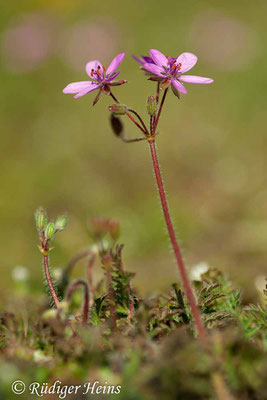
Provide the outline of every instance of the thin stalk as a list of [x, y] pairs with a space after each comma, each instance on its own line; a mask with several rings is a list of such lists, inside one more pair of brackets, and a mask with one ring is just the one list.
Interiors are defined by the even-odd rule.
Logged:
[[157, 114], [153, 128], [153, 135], [155, 135], [157, 126], [159, 121], [159, 119], [161, 115], [162, 110], [166, 97], [168, 90], [168, 88], [166, 88], [162, 97], [158, 113]]
[[129, 109], [129, 112], [133, 113], [139, 120], [141, 123], [147, 135], [149, 134], [149, 133], [145, 124], [143, 120], [139, 114], [134, 110], [133, 109]]
[[93, 278], [93, 269], [96, 257], [94, 253], [90, 258], [88, 264], [88, 273], [89, 291], [89, 306], [92, 307], [94, 302], [94, 295]]
[[[156, 120], [156, 114], [154, 114], [154, 115], [150, 117], [150, 133], [152, 136], [153, 132], [153, 128], [155, 124]], [[156, 107], [158, 107], [159, 100], [160, 94], [160, 82], [157, 82], [157, 87], [155, 101], [156, 99]]]
[[216, 371], [216, 370], [211, 372], [211, 376], [213, 385], [217, 400], [234, 400], [229, 391], [227, 387], [223, 376], [220, 371]]
[[55, 306], [58, 310], [59, 306], [59, 300], [57, 296], [56, 292], [53, 285], [52, 279], [50, 275], [49, 266], [49, 258], [48, 254], [44, 254], [43, 257], [44, 266], [45, 274], [49, 289]]
[[155, 122], [156, 114], [152, 115], [150, 117], [150, 134], [152, 134], [153, 130], [153, 126]]
[[157, 82], [157, 86], [156, 97], [156, 105], [158, 105], [160, 92], [160, 82]]
[[132, 143], [141, 141], [146, 140], [147, 140], [146, 137], [142, 137], [133, 139], [128, 139], [121, 137], [119, 138], [125, 143]]
[[[135, 119], [128, 111], [126, 114], [131, 120], [138, 128], [139, 129], [141, 130], [144, 135], [147, 135], [147, 129], [144, 129]], [[119, 104], [119, 102], [115, 96], [114, 96], [112, 92], [110, 92], [110, 96], [112, 97], [115, 102]]]
[[78, 286], [83, 286], [84, 288], [84, 299], [83, 314], [83, 318], [82, 322], [85, 326], [86, 325], [88, 321], [89, 305], [89, 297], [88, 286], [86, 282], [82, 280], [79, 280], [74, 283], [71, 286], [68, 291], [67, 296], [67, 300], [69, 303], [74, 292]]
[[82, 259], [89, 256], [91, 254], [91, 250], [87, 249], [82, 249], [84, 250], [81, 250], [74, 255], [69, 262], [66, 268], [66, 273], [69, 274], [70, 274], [73, 269], [78, 262]]
[[[155, 144], [155, 139], [153, 138], [149, 142], [153, 164], [154, 171], [158, 187], [159, 194], [162, 208], [168, 232], [170, 239], [174, 252], [177, 263], [181, 276], [184, 288], [191, 310], [195, 325], [199, 335], [200, 340], [204, 344], [206, 341], [206, 332], [199, 313], [194, 295], [189, 281], [184, 263], [178, 243], [175, 234], [169, 211], [167, 202], [163, 183], [159, 166]], [[167, 88], [164, 93], [166, 97]], [[164, 101], [160, 102], [163, 106]]]

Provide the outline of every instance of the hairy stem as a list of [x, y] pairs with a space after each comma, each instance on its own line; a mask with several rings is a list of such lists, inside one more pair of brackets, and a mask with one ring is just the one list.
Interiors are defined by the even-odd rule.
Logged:
[[89, 291], [89, 306], [92, 307], [94, 302], [94, 295], [93, 278], [93, 269], [96, 257], [93, 253], [89, 260], [88, 265], [88, 273]]
[[[159, 166], [155, 144], [155, 139], [153, 138], [149, 142], [153, 164], [154, 171], [157, 183], [161, 204], [167, 228], [170, 239], [174, 252], [178, 267], [182, 280], [184, 288], [191, 310], [192, 314], [199, 337], [204, 345], [206, 337], [206, 332], [200, 316], [200, 313], [197, 307], [196, 301], [192, 290], [181, 253], [175, 234], [169, 211], [167, 202], [163, 183]], [[166, 97], [166, 89], [164, 94]], [[157, 119], [158, 121], [159, 114]]]
[[43, 257], [44, 266], [45, 274], [49, 289], [55, 306], [58, 310], [59, 304], [59, 300], [58, 298], [54, 287], [53, 284], [49, 269], [49, 258], [48, 254], [45, 254]]

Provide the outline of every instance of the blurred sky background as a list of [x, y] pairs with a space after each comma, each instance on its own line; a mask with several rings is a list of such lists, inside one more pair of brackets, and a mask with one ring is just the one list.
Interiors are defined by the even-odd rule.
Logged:
[[[12, 282], [12, 269], [20, 264], [30, 269], [33, 285], [42, 285], [41, 259], [37, 248], [38, 240], [32, 215], [39, 205], [46, 207], [51, 218], [66, 211], [69, 216], [68, 228], [56, 238], [51, 262], [53, 267], [63, 266], [76, 251], [90, 244], [87, 228], [88, 220], [97, 215], [117, 218], [121, 221], [126, 267], [138, 273], [135, 281], [141, 292], [149, 292], [167, 288], [177, 277], [176, 267], [166, 235], [151, 167], [149, 149], [145, 142], [127, 145], [115, 138], [110, 130], [107, 108], [111, 100], [106, 96], [92, 109], [93, 94], [77, 100], [61, 92], [68, 83], [87, 79], [84, 67], [87, 61], [99, 58], [106, 66], [117, 53], [124, 51], [128, 54], [121, 67], [120, 79], [127, 79], [129, 84], [114, 89], [117, 98], [146, 115], [146, 97], [155, 93], [155, 84], [146, 80], [130, 54], [147, 54], [149, 48], [156, 48], [170, 56], [176, 56], [185, 51], [196, 53], [200, 60], [190, 73], [214, 78], [215, 83], [208, 86], [187, 84], [188, 93], [178, 100], [172, 95], [168, 96], [160, 124], [158, 151], [172, 213], [188, 267], [204, 262], [226, 271], [235, 282], [242, 285], [248, 295], [253, 292], [254, 280], [266, 271], [267, 253], [267, 160], [266, 109], [267, 67], [266, 26], [267, 4], [266, 0], [250, 2], [242, 0], [230, 1], [144, 1], [22, 0], [1, 2], [0, 19], [1, 144], [0, 245], [2, 279], [0, 285], [3, 292]], [[135, 127], [125, 120], [129, 136], [136, 136]], [[81, 263], [76, 273], [83, 275], [85, 266]]]

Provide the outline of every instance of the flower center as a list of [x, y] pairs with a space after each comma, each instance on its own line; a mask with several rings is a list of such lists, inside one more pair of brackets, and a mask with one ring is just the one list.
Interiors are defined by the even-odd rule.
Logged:
[[183, 64], [179, 63], [177, 65], [175, 61], [171, 66], [171, 73], [178, 73], [181, 69], [182, 65]]
[[[103, 80], [104, 79], [104, 75], [102, 71], [101, 72], [101, 67], [99, 64], [96, 69], [93, 69], [92, 67], [90, 74], [91, 77], [99, 82]], [[103, 65], [103, 70], [105, 73], [106, 69]]]
[[169, 59], [168, 62], [168, 72], [169, 78], [175, 77], [179, 72], [181, 70], [182, 64], [183, 63], [177, 63], [171, 59]]

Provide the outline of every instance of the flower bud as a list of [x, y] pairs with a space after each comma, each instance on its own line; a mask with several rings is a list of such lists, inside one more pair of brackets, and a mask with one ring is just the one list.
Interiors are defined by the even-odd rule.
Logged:
[[127, 113], [128, 109], [128, 107], [126, 105], [122, 104], [114, 104], [109, 107], [109, 111], [116, 115], [125, 115]]
[[102, 238], [108, 233], [110, 233], [110, 220], [107, 218], [99, 216], [100, 217], [94, 217], [91, 221], [92, 228], [91, 230], [93, 237], [98, 238]]
[[39, 208], [35, 213], [35, 220], [37, 229], [40, 231], [44, 229], [45, 229], [47, 222], [47, 215], [45, 210], [41, 208]]
[[112, 239], [116, 241], [119, 238], [120, 234], [120, 225], [118, 221], [113, 219], [109, 221], [109, 233]]
[[45, 238], [48, 239], [52, 239], [55, 233], [56, 229], [55, 224], [53, 222], [49, 222], [46, 227], [45, 232]]
[[55, 223], [55, 230], [57, 231], [61, 231], [65, 229], [67, 222], [67, 216], [65, 215], [63, 215], [58, 217]]
[[154, 115], [156, 113], [157, 109], [156, 101], [154, 97], [155, 96], [149, 96], [147, 100], [147, 111], [149, 115]]

